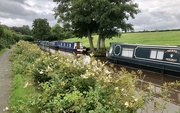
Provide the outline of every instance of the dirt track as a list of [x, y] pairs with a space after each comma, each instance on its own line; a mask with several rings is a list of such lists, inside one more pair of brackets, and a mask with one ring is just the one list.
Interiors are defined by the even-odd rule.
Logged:
[[0, 113], [3, 113], [3, 108], [4, 110], [7, 106], [10, 94], [11, 84], [12, 80], [11, 73], [11, 64], [9, 60], [9, 59], [12, 49], [7, 50], [5, 53], [4, 52], [1, 56], [0, 54]]

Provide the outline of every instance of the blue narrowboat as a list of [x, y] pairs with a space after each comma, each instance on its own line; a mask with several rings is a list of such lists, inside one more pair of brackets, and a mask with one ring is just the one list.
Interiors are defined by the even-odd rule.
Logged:
[[180, 77], [180, 47], [176, 46], [168, 46], [154, 45], [150, 45], [132, 44], [128, 44], [115, 42], [111, 42], [113, 43], [110, 43], [110, 48], [108, 53], [107, 56], [108, 61], [119, 64], [143, 69], [153, 71], [160, 73], [171, 75], [174, 75]]
[[83, 46], [81, 42], [67, 42], [53, 41], [54, 42], [50, 42], [49, 45], [50, 48], [53, 49], [62, 51], [67, 52], [79, 54], [85, 54], [86, 52], [86, 48], [84, 47]]

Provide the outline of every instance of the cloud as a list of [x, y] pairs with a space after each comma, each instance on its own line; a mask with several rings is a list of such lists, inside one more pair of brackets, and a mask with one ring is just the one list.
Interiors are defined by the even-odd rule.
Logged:
[[[9, 0], [11, 2], [24, 3], [25, 0]], [[7, 1], [8, 1], [8, 0], [7, 0]]]
[[129, 21], [134, 25], [135, 30], [147, 30], [164, 29], [175, 29], [180, 28], [180, 23], [179, 19], [180, 15], [180, 11], [178, 10], [180, 5], [180, 1], [178, 0], [173, 0], [173, 2], [168, 0], [135, 0], [135, 2], [139, 4], [139, 8], [141, 11], [142, 12], [137, 15], [136, 15], [135, 19]]
[[[175, 0], [171, 1], [167, 0], [134, 0], [135, 3], [139, 4], [139, 8], [141, 11], [141, 13], [137, 14], [134, 19], [129, 19], [131, 20], [127, 21], [133, 24], [136, 31], [143, 30], [168, 29], [173, 29], [180, 28], [180, 20], [179, 22], [180, 14], [180, 9], [179, 11], [180, 2], [179, 0]], [[37, 18], [47, 18], [51, 26], [52, 26], [58, 21], [54, 19], [53, 10], [52, 12], [53, 9], [57, 4], [52, 1], [54, 0], [1, 0], [0, 9], [0, 20], [1, 24], [5, 24], [9, 26], [16, 26], [29, 25], [31, 28], [33, 20]]]
[[31, 27], [33, 20], [37, 18], [47, 18], [51, 26], [52, 26], [56, 23], [56, 19], [55, 21], [53, 14], [54, 3], [52, 1], [48, 0], [2, 0], [0, 6], [0, 20], [1, 24], [4, 24], [10, 26], [21, 26], [25, 24], [25, 25], [29, 25]]
[[9, 18], [5, 19], [0, 17], [0, 23], [3, 19], [3, 23], [1, 23], [9, 26], [16, 26], [29, 25], [29, 21], [27, 21], [23, 19], [13, 19]]

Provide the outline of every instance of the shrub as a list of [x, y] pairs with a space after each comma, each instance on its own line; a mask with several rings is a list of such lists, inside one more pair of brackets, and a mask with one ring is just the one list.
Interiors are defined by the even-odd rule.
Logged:
[[[137, 75], [142, 74], [141, 71], [128, 73], [125, 68], [117, 69], [112, 65], [110, 67], [98, 60], [96, 60], [92, 57], [88, 62], [85, 56], [83, 56], [78, 58], [72, 55], [63, 55], [58, 53], [50, 55], [46, 52], [40, 50], [37, 45], [31, 44], [27, 42], [21, 41], [17, 44], [13, 54], [13, 60], [15, 64], [14, 70], [13, 70], [16, 74], [20, 73], [26, 76], [32, 76], [37, 85], [36, 89], [39, 91], [39, 94], [31, 99], [29, 103], [31, 103], [31, 107], [36, 109], [32, 112], [53, 113], [57, 112], [60, 113], [65, 113], [63, 112], [74, 113], [76, 112], [81, 113], [95, 113], [99, 112], [101, 113], [105, 112], [112, 113], [116, 112], [129, 113], [135, 113], [138, 109], [143, 108], [152, 99], [154, 95], [153, 88], [153, 84], [148, 84], [141, 86], [141, 81], [139, 82]], [[167, 99], [168, 91], [165, 87], [162, 90], [162, 95], [163, 99]], [[174, 83], [173, 86], [177, 86]]]
[[[78, 112], [82, 113], [87, 112], [106, 112], [106, 111], [114, 113], [115, 112], [120, 112], [122, 111], [126, 113], [135, 112], [139, 108], [143, 106], [145, 102], [144, 98], [148, 95], [144, 93], [137, 95], [135, 86], [137, 81], [135, 73], [129, 73], [124, 70], [119, 71], [115, 73], [121, 76], [113, 76], [114, 71], [109, 68], [99, 61], [93, 60], [83, 68], [78, 66], [78, 60], [72, 60], [72, 58], [65, 59], [62, 55], [55, 55], [44, 58], [42, 56], [43, 61], [38, 59], [37, 62], [38, 65], [43, 62], [43, 67], [35, 67], [42, 71], [38, 72], [46, 73], [51, 79], [41, 84], [42, 90], [42, 94], [36, 99], [35, 104], [39, 108], [38, 111], [49, 112]], [[45, 71], [49, 69], [54, 71]]]
[[19, 35], [13, 32], [4, 26], [2, 25], [0, 25], [0, 50], [6, 48], [10, 48], [11, 45], [17, 43], [15, 42], [19, 41], [19, 37], [21, 37]]
[[95, 57], [105, 57], [106, 55], [106, 49], [100, 48], [101, 49], [97, 50], [96, 51], [94, 54]]
[[22, 113], [25, 111], [28, 113], [33, 113], [37, 110], [34, 110], [35, 106], [33, 106], [32, 100], [34, 99], [37, 94], [37, 92], [35, 89], [32, 75], [32, 71], [35, 60], [41, 55], [41, 52], [36, 45], [31, 45], [30, 43], [22, 41], [19, 41], [15, 46], [15, 47], [13, 50], [11, 57], [12, 64], [13, 78], [13, 83], [11, 95], [9, 104], [10, 110], [10, 112], [15, 112]]

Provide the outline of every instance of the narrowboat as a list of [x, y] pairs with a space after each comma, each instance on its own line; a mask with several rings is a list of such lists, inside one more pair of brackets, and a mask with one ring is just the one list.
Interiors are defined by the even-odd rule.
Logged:
[[39, 45], [42, 50], [44, 50], [48, 51], [49, 47], [49, 41], [40, 41], [38, 45]]
[[116, 42], [112, 42], [111, 44], [110, 42], [110, 48], [108, 54], [107, 52], [107, 57], [108, 61], [119, 64], [132, 67], [139, 68], [147, 70], [153, 71], [164, 74], [170, 75], [174, 75], [180, 77], [180, 47], [176, 46], [170, 46], [154, 45], [150, 45], [132, 44], [120, 43]]
[[83, 46], [81, 42], [67, 42], [53, 41], [54, 42], [50, 42], [49, 47], [60, 51], [68, 52], [78, 54], [85, 54], [86, 52], [86, 48], [84, 47]]
[[58, 45], [57, 41], [50, 41], [48, 46], [49, 48], [49, 52], [54, 54], [54, 52], [55, 54], [57, 50], [58, 52]]

